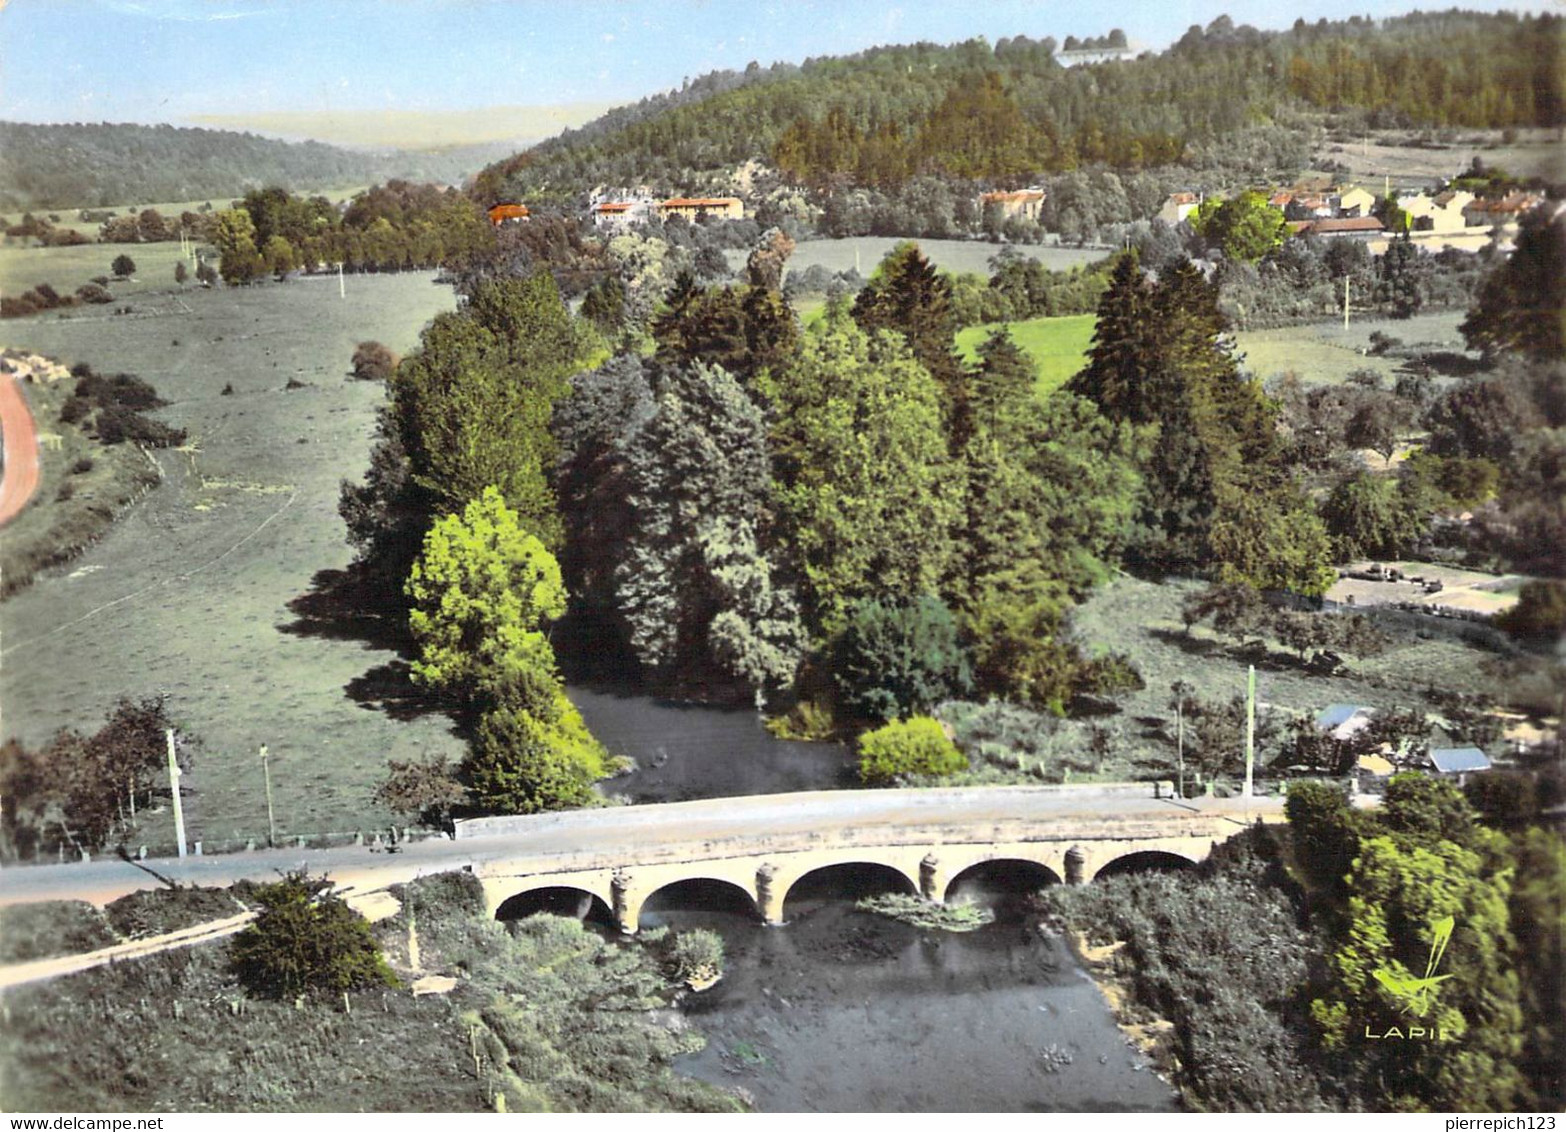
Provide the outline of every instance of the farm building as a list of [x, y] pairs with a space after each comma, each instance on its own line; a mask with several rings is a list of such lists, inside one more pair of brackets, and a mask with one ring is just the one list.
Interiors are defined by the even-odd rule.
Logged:
[[668, 219], [675, 216], [681, 216], [693, 222], [705, 218], [730, 219], [742, 219], [744, 215], [743, 205], [739, 198], [729, 197], [708, 198], [671, 198], [656, 205], [660, 219]]
[[1474, 199], [1471, 193], [1459, 191], [1447, 191], [1433, 197], [1422, 193], [1398, 201], [1398, 205], [1409, 217], [1411, 230], [1415, 233], [1428, 232], [1438, 234], [1460, 233], [1467, 226], [1463, 211]]
[[1385, 229], [1382, 221], [1374, 217], [1358, 217], [1342, 218], [1331, 217], [1322, 219], [1289, 221], [1289, 227], [1296, 234], [1310, 234], [1329, 239], [1359, 239], [1366, 240], [1383, 235]]
[[1358, 186], [1350, 186], [1339, 190], [1335, 197], [1337, 217], [1345, 218], [1364, 217], [1369, 216], [1374, 208], [1376, 199], [1372, 193]]
[[1534, 194], [1515, 192], [1498, 199], [1474, 199], [1462, 208], [1462, 212], [1466, 225], [1470, 227], [1514, 226], [1522, 214], [1542, 203], [1543, 198]]
[[1349, 739], [1369, 725], [1375, 709], [1369, 705], [1331, 704], [1316, 715], [1316, 723], [1318, 728], [1329, 733], [1332, 738], [1339, 740]]
[[1177, 192], [1168, 197], [1155, 217], [1162, 220], [1171, 227], [1185, 220], [1200, 205], [1200, 197], [1195, 192]]
[[591, 212], [595, 225], [600, 228], [612, 230], [623, 230], [634, 224], [646, 222], [652, 215], [652, 205], [650, 201], [642, 200], [622, 200], [618, 201], [601, 201], [593, 206]]
[[980, 195], [979, 200], [981, 211], [987, 219], [992, 218], [1001, 222], [1013, 219], [1020, 219], [1038, 222], [1046, 195], [1042, 189], [1023, 189], [1025, 190], [987, 192]]
[[493, 226], [498, 227], [504, 224], [525, 221], [529, 215], [529, 211], [525, 205], [512, 202], [500, 202], [491, 206], [488, 210], [488, 216]]
[[1457, 775], [1460, 785], [1466, 774], [1490, 769], [1491, 763], [1480, 748], [1470, 746], [1453, 748], [1432, 748], [1428, 754], [1436, 772], [1442, 775]]

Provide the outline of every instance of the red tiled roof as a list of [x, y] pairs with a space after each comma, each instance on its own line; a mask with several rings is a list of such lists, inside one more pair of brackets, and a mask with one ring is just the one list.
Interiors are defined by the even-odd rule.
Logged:
[[634, 206], [630, 203], [626, 202], [604, 202], [594, 206], [594, 211], [605, 213], [621, 213], [629, 210]]
[[1385, 230], [1381, 219], [1373, 217], [1353, 217], [1351, 218], [1329, 218], [1308, 222], [1308, 227], [1311, 232], [1322, 234], [1338, 232], [1376, 232]]
[[1170, 195], [1169, 201], [1178, 204], [1193, 204], [1198, 202], [1197, 194], [1189, 192], [1177, 192]]
[[497, 203], [489, 208], [488, 215], [493, 222], [498, 222], [507, 219], [526, 218], [530, 214], [526, 206], [514, 203]]
[[1045, 197], [1045, 193], [1040, 190], [1021, 190], [1017, 191], [1004, 191], [988, 192], [981, 194], [981, 201], [994, 203], [1009, 202], [1023, 202], [1042, 201]]

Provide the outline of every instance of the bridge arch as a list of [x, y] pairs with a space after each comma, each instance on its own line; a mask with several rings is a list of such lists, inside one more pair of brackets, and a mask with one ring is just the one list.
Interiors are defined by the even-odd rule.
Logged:
[[495, 913], [495, 919], [502, 921], [514, 921], [538, 914], [549, 914], [613, 924], [614, 918], [610, 903], [605, 897], [581, 886], [562, 884], [541, 884], [518, 891], [501, 902]]
[[1120, 855], [1101, 865], [1094, 873], [1091, 879], [1096, 880], [1140, 872], [1163, 871], [1186, 871], [1197, 865], [1197, 859], [1182, 852], [1162, 849], [1136, 851]]
[[699, 874], [668, 881], [647, 892], [636, 904], [633, 914], [637, 923], [650, 911], [657, 912], [665, 905], [679, 906], [700, 905], [702, 910], [733, 912], [759, 919], [761, 915], [753, 893], [735, 879]]
[[1027, 858], [1003, 856], [992, 856], [973, 863], [951, 876], [945, 887], [943, 898], [947, 902], [962, 898], [967, 893], [982, 889], [1010, 895], [1023, 895], [1063, 882], [1059, 874], [1051, 867], [1038, 861]]
[[779, 910], [786, 917], [790, 902], [811, 899], [844, 899], [853, 900], [890, 891], [917, 896], [920, 891], [918, 881], [904, 868], [883, 861], [855, 858], [816, 866], [799, 871], [785, 885], [776, 886], [781, 895]]

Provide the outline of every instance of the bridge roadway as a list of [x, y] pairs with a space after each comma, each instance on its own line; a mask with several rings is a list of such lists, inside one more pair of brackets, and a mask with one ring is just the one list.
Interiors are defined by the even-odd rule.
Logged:
[[[900, 873], [910, 890], [941, 900], [960, 873], [984, 862], [1011, 862], [1071, 883], [1087, 883], [1103, 868], [1137, 853], [1156, 853], [1192, 861], [1203, 859], [1214, 845], [1255, 820], [1282, 820], [1280, 798], [1178, 800], [1156, 796], [1151, 783], [1130, 785], [829, 791], [740, 797], [474, 820], [458, 823], [456, 838], [409, 843], [394, 854], [360, 846], [318, 850], [284, 850], [145, 861], [149, 869], [182, 883], [222, 887], [241, 879], [266, 880], [293, 868], [331, 877], [342, 891], [360, 897], [424, 875], [467, 868], [482, 880], [492, 913], [514, 898], [539, 889], [570, 889], [603, 900], [627, 931], [637, 930], [641, 907], [660, 887], [698, 878], [736, 885], [746, 892], [764, 920], [779, 923], [789, 887], [816, 869], [843, 864], [877, 865]], [[135, 891], [160, 887], [156, 877], [129, 862], [107, 857], [81, 864], [12, 867], [0, 872], [0, 905], [55, 899], [84, 899], [100, 905]]]

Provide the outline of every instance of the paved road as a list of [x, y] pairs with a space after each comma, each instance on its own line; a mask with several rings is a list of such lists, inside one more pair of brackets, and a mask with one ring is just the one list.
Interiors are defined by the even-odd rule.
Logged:
[[[410, 843], [394, 854], [359, 846], [320, 850], [273, 850], [197, 858], [149, 860], [144, 864], [181, 883], [223, 887], [241, 879], [271, 879], [281, 872], [299, 868], [331, 876], [343, 888], [371, 889], [433, 873], [497, 861], [536, 860], [541, 871], [552, 862], [585, 855], [614, 857], [628, 865], [652, 856], [665, 859], [688, 848], [693, 857], [711, 856], [713, 843], [784, 837], [815, 838], [850, 835], [870, 843], [894, 842], [899, 829], [1087, 819], [1167, 819], [1181, 815], [1231, 821], [1236, 832], [1259, 816], [1275, 819], [1282, 813], [1281, 799], [1176, 800], [1154, 798], [1145, 786], [1126, 789], [993, 787], [954, 789], [828, 791], [583, 810], [465, 824], [458, 840], [441, 839]], [[102, 904], [134, 891], [158, 887], [159, 881], [139, 867], [112, 857], [86, 863], [13, 867], [0, 872], [0, 905], [55, 899], [82, 899]]]
[[0, 376], [0, 434], [3, 438], [4, 470], [0, 485], [0, 525], [6, 523], [23, 509], [36, 489], [39, 479], [39, 454], [33, 418], [15, 378]]

